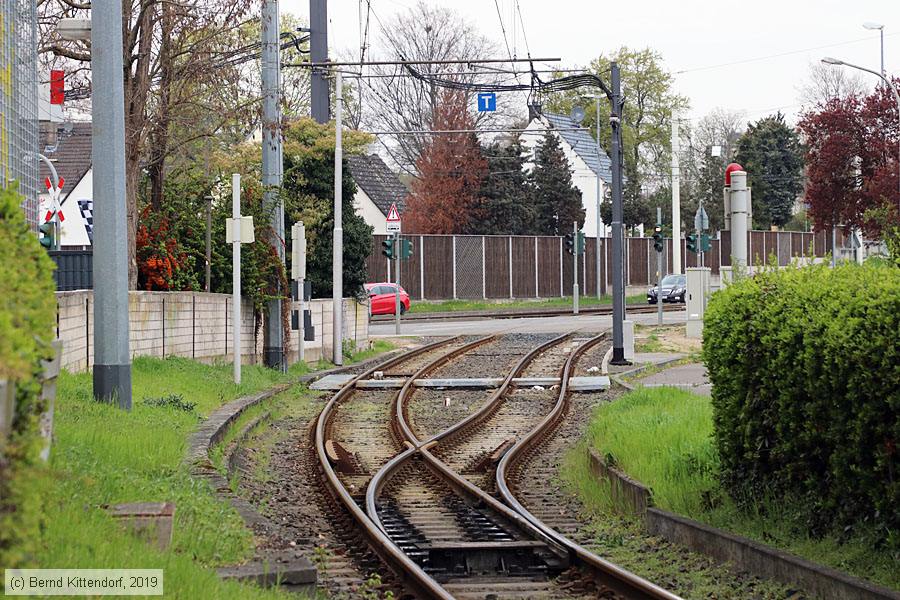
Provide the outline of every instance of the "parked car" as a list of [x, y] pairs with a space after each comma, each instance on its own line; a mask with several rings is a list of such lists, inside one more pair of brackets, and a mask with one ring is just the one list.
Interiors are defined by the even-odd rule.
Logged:
[[671, 274], [663, 278], [662, 283], [662, 294], [659, 293], [660, 286], [655, 286], [649, 289], [647, 293], [647, 300], [649, 304], [656, 304], [658, 295], [662, 297], [662, 302], [685, 303], [686, 287], [686, 276], [682, 274]]
[[[369, 283], [365, 284], [365, 288], [369, 297], [370, 303], [370, 314], [374, 315], [389, 314], [395, 314], [395, 299], [397, 288], [396, 284], [386, 283]], [[402, 315], [410, 309], [410, 298], [407, 292], [400, 285], [400, 314]]]

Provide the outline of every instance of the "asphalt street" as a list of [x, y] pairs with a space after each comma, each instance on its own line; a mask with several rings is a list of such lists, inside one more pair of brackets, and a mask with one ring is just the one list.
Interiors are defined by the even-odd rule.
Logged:
[[[462, 335], [513, 333], [561, 333], [575, 331], [597, 333], [612, 328], [612, 317], [608, 315], [569, 315], [567, 316], [537, 317], [516, 319], [491, 319], [460, 321], [418, 321], [401, 324], [401, 335], [421, 336]], [[395, 323], [379, 322], [370, 324], [369, 331], [370, 337], [395, 337]], [[663, 313], [664, 324], [672, 324], [685, 323], [687, 315], [686, 311]], [[658, 322], [656, 313], [631, 314], [628, 318], [638, 323], [652, 325]]]

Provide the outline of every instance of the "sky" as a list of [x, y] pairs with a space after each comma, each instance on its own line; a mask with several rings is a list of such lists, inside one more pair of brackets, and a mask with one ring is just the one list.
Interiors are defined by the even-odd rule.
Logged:
[[[900, 73], [900, 0], [759, 0], [743, 3], [726, 3], [710, 0], [631, 0], [627, 2], [519, 0], [524, 32], [516, 13], [514, 0], [429, 0], [427, 4], [451, 7], [502, 48], [501, 58], [506, 54], [498, 6], [510, 47], [520, 58], [526, 55], [525, 38], [533, 57], [561, 57], [563, 66], [583, 66], [601, 53], [608, 53], [619, 47], [652, 48], [662, 55], [665, 67], [675, 74], [675, 90], [690, 100], [689, 118], [696, 119], [716, 108], [741, 111], [749, 121], [780, 110], [793, 122], [800, 110], [799, 88], [807, 77], [809, 65], [828, 55], [878, 71], [880, 65], [879, 32], [863, 29], [864, 21], [884, 24], [885, 67], [888, 73]], [[360, 43], [360, 0], [329, 0], [329, 55], [358, 55]], [[382, 43], [378, 18], [387, 24], [395, 13], [409, 10], [416, 0], [371, 0], [372, 11], [379, 17], [371, 22], [370, 40], [372, 56], [378, 56]], [[281, 0], [281, 11], [308, 21], [309, 0]], [[877, 77], [863, 73], [865, 83], [874, 87]], [[731, 8], [743, 4], [743, 11]]]

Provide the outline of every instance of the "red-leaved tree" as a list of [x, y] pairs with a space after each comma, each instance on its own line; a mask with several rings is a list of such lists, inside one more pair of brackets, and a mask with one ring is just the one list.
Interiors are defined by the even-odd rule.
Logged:
[[898, 184], [898, 141], [900, 137], [897, 106], [891, 91], [884, 86], [880, 86], [866, 98], [855, 95], [832, 99], [820, 111], [804, 113], [798, 126], [805, 138], [806, 150], [807, 184], [806, 195], [810, 208], [809, 212], [817, 228], [825, 228], [835, 224], [856, 225], [875, 235], [881, 234], [886, 224], [884, 219], [874, 219], [870, 215], [887, 213], [895, 223], [900, 219]]
[[[466, 231], [484, 178], [487, 172], [487, 164], [481, 153], [477, 139], [473, 133], [436, 133], [429, 144], [425, 147], [416, 164], [419, 177], [412, 183], [412, 192], [409, 197], [405, 227], [410, 233], [461, 233]], [[464, 94], [455, 90], [445, 90], [435, 111], [433, 122], [433, 130], [469, 130], [474, 128], [474, 120], [467, 110]]]

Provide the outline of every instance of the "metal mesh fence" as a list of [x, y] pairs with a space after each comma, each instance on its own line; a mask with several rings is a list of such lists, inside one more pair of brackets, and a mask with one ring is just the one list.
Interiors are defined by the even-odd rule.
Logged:
[[0, 0], [0, 184], [7, 188], [13, 181], [18, 181], [18, 189], [25, 197], [23, 208], [29, 223], [36, 229], [38, 218], [38, 121], [37, 34], [36, 3], [32, 0]]
[[484, 259], [483, 236], [456, 236], [456, 297], [469, 299], [480, 298], [484, 297], [484, 277], [483, 273]]

